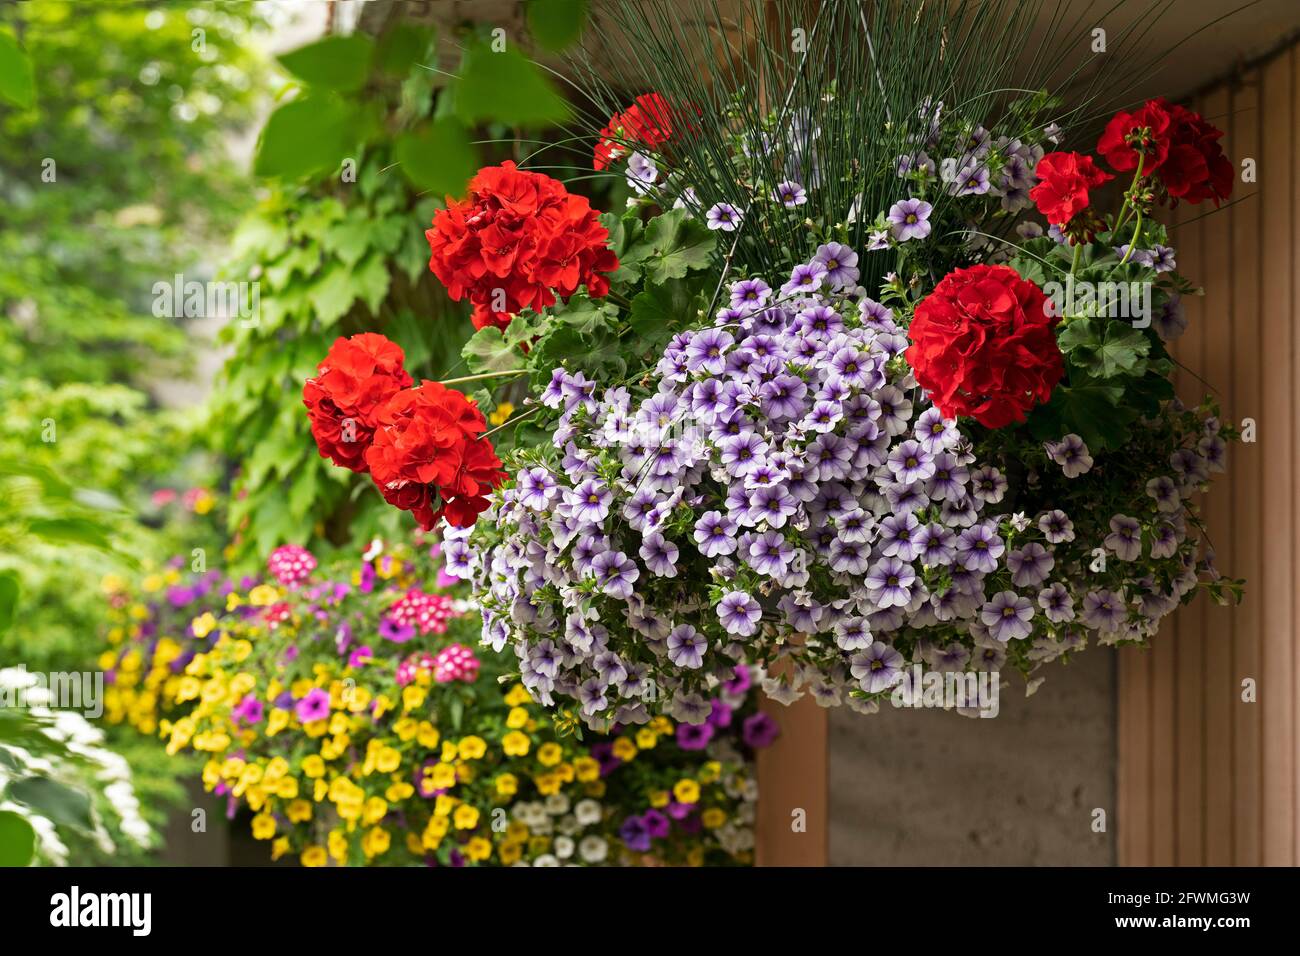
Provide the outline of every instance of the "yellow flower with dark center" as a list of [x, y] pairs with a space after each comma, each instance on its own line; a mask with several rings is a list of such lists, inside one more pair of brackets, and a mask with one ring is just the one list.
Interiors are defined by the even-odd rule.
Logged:
[[464, 851], [466, 856], [471, 860], [477, 862], [481, 862], [487, 860], [491, 855], [492, 847], [490, 842], [486, 838], [476, 836], [472, 838], [465, 844]]
[[417, 741], [423, 747], [430, 749], [434, 749], [439, 745], [440, 739], [439, 731], [428, 721], [421, 721], [418, 726], [417, 733]]
[[530, 739], [524, 734], [518, 731], [510, 731], [502, 740], [503, 751], [510, 756], [523, 756], [527, 754], [531, 745]]
[[391, 838], [388, 832], [380, 827], [373, 827], [366, 834], [362, 842], [362, 848], [368, 860], [387, 852], [391, 844]]
[[592, 782], [599, 779], [600, 769], [599, 764], [594, 758], [584, 756], [573, 759], [573, 767], [579, 782]]
[[501, 796], [508, 797], [516, 795], [518, 791], [518, 779], [514, 774], [508, 773], [502, 773], [496, 778], [495, 783], [497, 793]]
[[532, 701], [531, 696], [522, 684], [515, 684], [505, 696], [505, 703], [512, 707], [522, 706]]
[[641, 749], [646, 750], [654, 748], [657, 744], [658, 736], [654, 731], [645, 727], [641, 727], [636, 734], [636, 745]]
[[613, 754], [621, 760], [626, 762], [633, 760], [637, 753], [637, 748], [631, 739], [625, 736], [620, 736], [614, 741], [611, 749]]
[[547, 767], [554, 767], [562, 760], [563, 754], [562, 746], [554, 742], [548, 742], [543, 744], [538, 748], [537, 755], [538, 762]]
[[715, 829], [722, 826], [726, 822], [727, 816], [725, 812], [720, 808], [714, 807], [706, 810], [701, 814], [701, 822], [703, 826], [709, 829]]
[[529, 720], [528, 712], [523, 707], [513, 707], [509, 712], [506, 719], [506, 726], [511, 729], [520, 729], [526, 726]]
[[313, 810], [311, 803], [301, 799], [291, 800], [286, 809], [286, 814], [291, 823], [300, 823], [305, 822], [311, 819]]
[[459, 756], [463, 759], [468, 760], [481, 759], [487, 752], [487, 743], [480, 737], [471, 735], [461, 739], [458, 745]]
[[673, 788], [673, 794], [678, 802], [688, 804], [698, 802], [700, 794], [700, 788], [697, 782], [689, 778], [685, 778], [677, 782]]
[[324, 847], [317, 845], [311, 845], [304, 849], [300, 857], [301, 866], [313, 868], [326, 866], [328, 862], [327, 854]]
[[405, 716], [397, 720], [393, 725], [393, 731], [400, 741], [404, 742], [409, 741], [416, 736], [420, 723], [412, 717]]
[[276, 824], [274, 816], [264, 813], [256, 816], [252, 819], [251, 828], [253, 837], [258, 840], [268, 840], [274, 837], [276, 830]]
[[308, 777], [314, 779], [321, 778], [324, 774], [326, 769], [324, 760], [318, 754], [310, 754], [302, 759], [301, 764], [302, 772]]

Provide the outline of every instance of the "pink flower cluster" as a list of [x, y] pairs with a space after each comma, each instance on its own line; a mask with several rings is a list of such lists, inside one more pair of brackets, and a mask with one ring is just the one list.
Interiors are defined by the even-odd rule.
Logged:
[[417, 589], [412, 589], [388, 609], [385, 617], [400, 627], [416, 627], [423, 636], [432, 633], [440, 634], [446, 632], [448, 620], [456, 616], [451, 599], [445, 595], [425, 593]]
[[272, 576], [284, 587], [293, 588], [310, 576], [317, 566], [317, 561], [307, 549], [297, 545], [290, 544], [279, 547], [272, 551], [267, 560], [267, 567]]
[[440, 650], [435, 659], [434, 679], [439, 683], [448, 683], [459, 680], [470, 684], [477, 679], [480, 663], [472, 650], [461, 644], [457, 643]]

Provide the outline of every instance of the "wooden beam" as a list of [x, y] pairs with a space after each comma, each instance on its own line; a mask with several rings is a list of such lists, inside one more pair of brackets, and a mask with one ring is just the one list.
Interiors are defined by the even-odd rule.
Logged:
[[779, 723], [782, 732], [774, 744], [758, 753], [757, 765], [759, 788], [756, 825], [756, 864], [760, 866], [826, 866], [828, 861], [829, 808], [828, 713], [809, 695], [788, 707], [764, 698], [759, 706]]

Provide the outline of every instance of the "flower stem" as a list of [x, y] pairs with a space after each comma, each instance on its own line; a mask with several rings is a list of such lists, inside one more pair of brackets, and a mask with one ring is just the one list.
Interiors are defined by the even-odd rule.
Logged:
[[461, 384], [496, 378], [509, 377], [514, 378], [528, 373], [526, 369], [519, 369], [515, 370], [484, 373], [444, 380], [438, 383], [447, 386]]
[[1144, 170], [1145, 160], [1145, 154], [1139, 154], [1139, 161], [1135, 171], [1134, 177], [1130, 184], [1129, 190], [1125, 193], [1124, 202], [1119, 216], [1112, 230], [1112, 237], [1118, 239], [1118, 232], [1127, 219], [1131, 208], [1140, 214], [1135, 205], [1131, 204], [1130, 197], [1135, 190]]
[[534, 407], [520, 414], [513, 417], [504, 423], [491, 429], [480, 436], [480, 439], [485, 439], [532, 416], [538, 411], [538, 406]]

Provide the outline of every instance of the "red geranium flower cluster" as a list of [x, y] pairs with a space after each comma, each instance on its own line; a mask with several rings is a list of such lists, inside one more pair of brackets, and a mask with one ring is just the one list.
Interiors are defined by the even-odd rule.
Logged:
[[1047, 401], [1064, 372], [1064, 362], [1054, 332], [1056, 317], [1049, 311], [1047, 298], [1038, 286], [1022, 278], [1013, 268], [1001, 265], [978, 265], [950, 272], [917, 307], [907, 333], [912, 343], [905, 354], [917, 380], [946, 418], [966, 415], [993, 429], [1024, 420], [1033, 406]]
[[378, 426], [365, 458], [373, 479], [388, 502], [412, 513], [423, 529], [430, 530], [442, 516], [454, 527], [469, 527], [489, 504], [486, 495], [507, 477], [490, 442], [481, 437], [487, 423], [476, 405], [460, 392], [448, 389], [439, 382], [425, 380], [418, 386], [398, 392], [377, 412]]
[[430, 530], [441, 516], [456, 527], [469, 526], [487, 506], [486, 494], [506, 478], [490, 441], [482, 437], [487, 423], [475, 404], [461, 393], [429, 380], [411, 388], [412, 380], [403, 368], [404, 356], [401, 348], [380, 334], [366, 333], [336, 340], [318, 369], [318, 376], [305, 382], [304, 397], [320, 455], [358, 473], [369, 473], [388, 502], [413, 514], [424, 530]]
[[601, 131], [594, 151], [593, 168], [599, 171], [607, 169], [611, 162], [639, 147], [653, 151], [669, 140], [673, 134], [673, 122], [667, 103], [659, 93], [640, 94], [628, 109], [614, 115]]
[[1225, 134], [1193, 111], [1158, 98], [1149, 101], [1136, 111], [1118, 113], [1111, 119], [1098, 142], [1097, 150], [1111, 167], [1121, 172], [1137, 169], [1140, 154], [1144, 156], [1143, 176], [1155, 176], [1171, 199], [1197, 204], [1207, 199], [1214, 199], [1216, 206], [1231, 195], [1234, 171], [1217, 140]]
[[378, 333], [364, 333], [348, 338], [337, 338], [317, 368], [318, 375], [306, 381], [302, 398], [308, 410], [312, 432], [321, 456], [360, 474], [368, 471], [363, 457], [373, 438], [376, 410], [398, 391], [411, 385], [413, 380], [403, 367], [404, 353], [399, 346]]
[[542, 174], [520, 170], [510, 160], [501, 165], [480, 169], [470, 183], [466, 201], [448, 200], [446, 209], [438, 211], [426, 235], [431, 251], [430, 267], [455, 301], [467, 299], [475, 306], [475, 326], [507, 325], [514, 314], [525, 308], [539, 310], [585, 286], [592, 297], [605, 296], [610, 288], [606, 274], [619, 268], [618, 257], [607, 247], [608, 233], [585, 197], [570, 194], [560, 182]]
[[1043, 156], [1036, 165], [1035, 174], [1040, 180], [1029, 194], [1049, 223], [1064, 226], [1089, 206], [1089, 190], [1096, 188], [1113, 177], [1097, 167], [1090, 156], [1072, 152], [1054, 152]]

